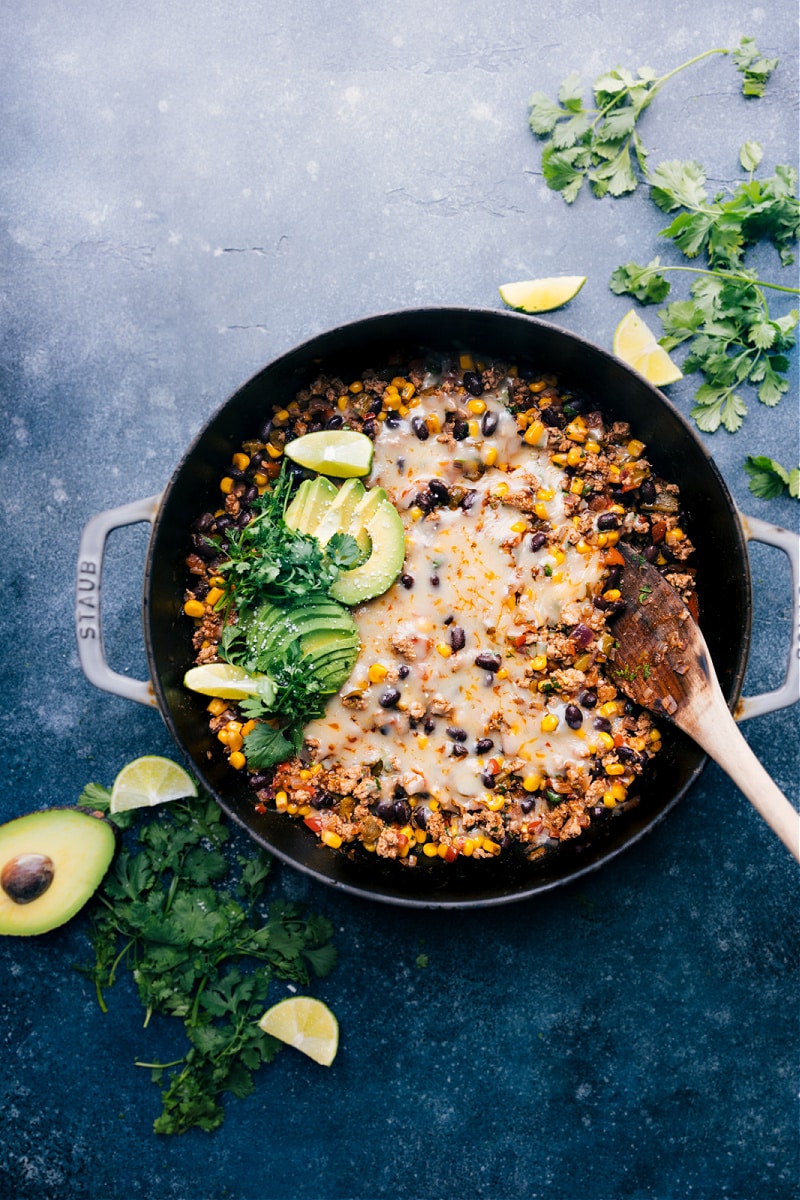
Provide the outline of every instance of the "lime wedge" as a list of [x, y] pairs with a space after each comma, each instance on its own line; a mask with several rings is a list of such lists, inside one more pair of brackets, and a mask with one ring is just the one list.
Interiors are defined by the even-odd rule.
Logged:
[[263, 696], [268, 703], [274, 699], [274, 687], [269, 677], [250, 673], [241, 667], [222, 662], [215, 662], [198, 665], [187, 671], [183, 682], [186, 687], [200, 694], [223, 699], [240, 700], [255, 695]]
[[341, 478], [348, 478], [368, 475], [372, 465], [374, 449], [372, 441], [364, 434], [350, 430], [321, 430], [301, 436], [285, 445], [285, 454], [298, 465], [325, 475]]
[[539, 313], [559, 308], [575, 297], [586, 281], [586, 276], [559, 276], [504, 284], [500, 286], [499, 293], [505, 304], [514, 309], [529, 313]]
[[655, 386], [662, 387], [677, 381], [683, 377], [682, 372], [663, 347], [659, 345], [652, 331], [634, 310], [630, 310], [622, 319], [615, 330], [613, 341], [613, 351], [616, 356], [635, 369]]
[[281, 1041], [292, 1046], [322, 1065], [330, 1066], [337, 1054], [339, 1030], [337, 1019], [328, 1007], [320, 1001], [311, 997], [297, 996], [282, 1000], [265, 1012], [259, 1023], [261, 1029]]
[[145, 756], [134, 760], [121, 769], [113, 784], [110, 803], [110, 813], [117, 813], [141, 807], [147, 807], [178, 799], [197, 796], [197, 785], [185, 769], [170, 759], [158, 756]]

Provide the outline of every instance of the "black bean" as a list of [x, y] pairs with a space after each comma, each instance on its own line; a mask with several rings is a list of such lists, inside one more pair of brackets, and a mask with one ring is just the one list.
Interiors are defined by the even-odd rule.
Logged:
[[458, 743], [454, 743], [451, 748], [451, 756], [456, 757], [464, 757], [469, 753], [466, 747], [462, 744]]
[[614, 566], [609, 572], [604, 585], [606, 589], [614, 589], [618, 587], [621, 575], [621, 566]]
[[620, 598], [621, 599], [614, 600], [609, 603], [608, 611], [611, 616], [620, 615], [627, 610], [627, 604], [625, 600]]
[[450, 497], [449, 490], [445, 483], [438, 479], [434, 478], [428, 482], [428, 489], [437, 500], [441, 503], [447, 503]]
[[382, 396], [376, 396], [370, 403], [367, 411], [372, 414], [377, 415], [383, 410], [383, 400]]
[[653, 504], [656, 498], [656, 489], [652, 480], [646, 479], [642, 484], [639, 491], [640, 502], [647, 504]]
[[376, 805], [375, 814], [380, 820], [390, 823], [394, 820], [394, 801], [388, 800], [382, 800]]
[[501, 658], [499, 654], [494, 654], [485, 652], [477, 655], [474, 661], [477, 666], [489, 672], [495, 672], [499, 670], [501, 665]]
[[191, 540], [194, 551], [197, 555], [206, 560], [209, 561], [217, 557], [220, 551], [218, 546], [211, 542], [205, 536], [198, 534], [194, 534]]
[[412, 812], [411, 807], [406, 799], [399, 799], [394, 802], [394, 818], [395, 822], [401, 825], [406, 825], [410, 822]]
[[490, 771], [487, 770], [482, 772], [480, 777], [483, 784], [487, 789], [492, 790], [495, 785], [494, 774]]
[[371, 418], [364, 421], [362, 428], [364, 435], [372, 439], [377, 435], [377, 422]]
[[601, 513], [597, 520], [597, 529], [604, 531], [617, 529], [619, 525], [618, 517], [615, 513]]
[[610, 733], [611, 729], [611, 723], [607, 718], [601, 717], [596, 717], [593, 723], [595, 729], [603, 732]]
[[336, 800], [332, 794], [325, 792], [321, 792], [314, 796], [310, 802], [313, 807], [317, 809], [324, 808], [331, 808], [335, 806]]
[[521, 799], [519, 803], [521, 811], [526, 814], [530, 812], [534, 805], [534, 801], [533, 797], [528, 796]]
[[467, 731], [460, 727], [448, 726], [450, 727], [446, 727], [446, 732], [449, 737], [455, 741], [460, 742], [465, 742], [468, 736]]
[[273, 422], [271, 417], [262, 425], [258, 433], [259, 440], [264, 442], [268, 441], [273, 429]]
[[476, 753], [481, 754], [487, 753], [494, 748], [494, 743], [492, 738], [482, 738], [477, 741], [476, 746]]
[[482, 419], [481, 428], [484, 436], [489, 436], [494, 433], [497, 428], [499, 419], [498, 414], [488, 409], [484, 414]]
[[398, 781], [394, 786], [393, 791], [393, 795], [395, 799], [399, 799], [407, 797], [407, 792], [404, 786]]
[[324, 425], [328, 429], [338, 429], [342, 427], [344, 423], [344, 417], [341, 413], [337, 413], [328, 418]]
[[461, 418], [454, 421], [452, 432], [454, 439], [458, 441], [463, 440], [469, 436], [469, 427], [467, 422]]
[[629, 761], [636, 759], [637, 753], [631, 747], [623, 745], [617, 749], [617, 755], [620, 760]]
[[411, 422], [412, 429], [418, 439], [424, 441], [428, 439], [429, 435], [429, 429], [424, 419], [416, 415]]
[[424, 513], [430, 513], [436, 508], [436, 499], [428, 489], [417, 494], [415, 498], [415, 505]]
[[466, 639], [465, 630], [459, 626], [454, 626], [450, 632], [450, 642], [452, 650], [456, 652], [464, 648]]
[[428, 716], [423, 720], [423, 728], [426, 733], [431, 734], [435, 729], [436, 725], [435, 721], [432, 717]]
[[402, 664], [398, 670], [398, 675], [400, 679], [404, 679], [408, 677], [410, 670], [409, 666], [406, 664]]
[[243, 494], [242, 499], [245, 503], [250, 503], [258, 497], [258, 488], [254, 485], [249, 485]]
[[578, 729], [582, 725], [583, 719], [583, 715], [579, 707], [574, 704], [568, 704], [565, 710], [565, 719], [568, 726], [572, 729]]
[[412, 825], [420, 829], [425, 829], [427, 825], [428, 815], [429, 815], [426, 809], [423, 806], [419, 805], [412, 811], [411, 822]]
[[537, 551], [543, 547], [547, 540], [547, 536], [544, 532], [538, 531], [532, 535], [530, 542], [530, 547], [531, 551]]
[[432, 587], [437, 588], [440, 586], [440, 577], [435, 574], [430, 576], [429, 582]]
[[473, 505], [477, 495], [477, 491], [474, 489], [469, 489], [465, 494], [461, 501], [460, 506], [464, 511], [468, 511]]
[[473, 371], [466, 371], [463, 377], [463, 384], [467, 391], [474, 396], [481, 396], [483, 392], [483, 384], [479, 375]]
[[210, 529], [214, 522], [213, 514], [209, 512], [205, 512], [196, 520], [195, 525], [196, 531], [201, 533]]
[[249, 786], [256, 790], [260, 790], [268, 786], [271, 781], [271, 774], [267, 772], [258, 772], [249, 776], [248, 781]]
[[578, 702], [587, 708], [594, 708], [597, 703], [597, 696], [593, 691], [585, 690], [578, 695]]
[[387, 415], [385, 423], [388, 428], [398, 428], [401, 422], [401, 418], [397, 413], [391, 412]]
[[408, 574], [403, 574], [400, 578], [400, 582], [405, 589], [410, 590], [414, 585], [414, 577]]
[[401, 694], [399, 690], [395, 688], [388, 688], [379, 698], [379, 704], [384, 708], [389, 709], [395, 707], [400, 700]]

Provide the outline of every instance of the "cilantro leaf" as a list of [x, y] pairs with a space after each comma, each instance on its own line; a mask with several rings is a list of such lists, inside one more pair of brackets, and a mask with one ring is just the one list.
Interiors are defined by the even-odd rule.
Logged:
[[644, 304], [661, 303], [670, 292], [670, 284], [659, 270], [660, 260], [657, 256], [645, 266], [632, 262], [616, 268], [611, 277], [609, 286], [616, 295], [629, 294]]
[[752, 37], [743, 36], [739, 44], [733, 51], [732, 56], [737, 69], [743, 75], [742, 86], [742, 91], [745, 96], [759, 97], [763, 95], [767, 83], [772, 73], [778, 66], [778, 58], [767, 58], [761, 55]]
[[[763, 499], [772, 499], [781, 495], [786, 491], [797, 498], [798, 494], [797, 487], [792, 493], [791, 486], [791, 475], [775, 460], [767, 456], [750, 456], [745, 459], [744, 470], [750, 476], [749, 489], [756, 497]], [[800, 473], [800, 469], [795, 469], [794, 474]]]
[[265, 770], [290, 758], [294, 750], [294, 744], [285, 737], [283, 733], [264, 722], [259, 722], [244, 738], [247, 759], [251, 768], [258, 770]]

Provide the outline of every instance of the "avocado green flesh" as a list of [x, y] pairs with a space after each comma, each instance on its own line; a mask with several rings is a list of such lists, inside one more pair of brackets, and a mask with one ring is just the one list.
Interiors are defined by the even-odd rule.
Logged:
[[352, 606], [383, 593], [392, 585], [402, 569], [405, 556], [405, 532], [401, 517], [391, 502], [387, 499], [379, 502], [364, 524], [372, 542], [372, 551], [368, 559], [360, 566], [340, 574], [330, 589], [331, 596], [343, 604]]
[[109, 821], [78, 808], [63, 808], [31, 813], [0, 826], [0, 935], [31, 936], [45, 933], [67, 922], [83, 907], [99, 886], [112, 860], [116, 846], [116, 830]]
[[337, 632], [357, 639], [357, 632], [351, 616], [342, 606], [332, 601], [314, 601], [285, 610], [279, 609], [272, 605], [262, 606], [247, 633], [248, 646], [258, 657], [262, 669], [269, 673], [270, 663], [282, 661], [294, 641], [300, 641], [301, 652], [306, 650], [305, 641], [312, 634]]
[[[321, 474], [311, 481], [304, 481], [287, 510], [284, 517], [285, 524], [304, 534], [313, 535], [318, 524], [337, 496], [337, 487]], [[308, 489], [304, 488], [304, 482], [309, 484]]]
[[326, 511], [322, 516], [317, 528], [313, 530], [313, 534], [319, 541], [324, 547], [336, 532], [351, 532], [348, 528], [357, 505], [363, 500], [366, 491], [363, 484], [359, 479], [354, 478], [345, 481]]

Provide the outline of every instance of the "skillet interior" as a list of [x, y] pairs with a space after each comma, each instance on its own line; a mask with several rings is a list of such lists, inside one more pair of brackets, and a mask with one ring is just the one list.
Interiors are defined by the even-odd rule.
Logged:
[[727, 702], [734, 706], [740, 693], [749, 643], [751, 603], [749, 562], [736, 510], [722, 478], [698, 437], [662, 394], [606, 352], [553, 325], [523, 315], [491, 310], [439, 308], [400, 311], [358, 321], [314, 338], [270, 364], [229, 398], [196, 438], [169, 482], [153, 530], [145, 570], [144, 627], [149, 667], [160, 709], [176, 742], [224, 811], [274, 854], [327, 883], [376, 900], [426, 907], [467, 907], [507, 902], [552, 888], [597, 867], [638, 839], [677, 803], [702, 769], [705, 759], [696, 745], [675, 731], [646, 776], [640, 805], [624, 814], [614, 816], [535, 863], [505, 859], [476, 861], [462, 858], [447, 866], [409, 868], [368, 855], [356, 863], [331, 852], [300, 824], [276, 813], [256, 814], [246, 782], [226, 765], [208, 731], [204, 700], [187, 692], [180, 683], [192, 657], [190, 623], [181, 615], [188, 527], [199, 512], [218, 503], [218, 481], [242, 440], [253, 436], [273, 410], [281, 407], [321, 372], [355, 377], [368, 367], [383, 368], [393, 357], [416, 357], [427, 351], [447, 354], [461, 350], [558, 372], [562, 385], [585, 389], [612, 419], [628, 420], [659, 474], [680, 485], [688, 533], [695, 544], [701, 621]]

